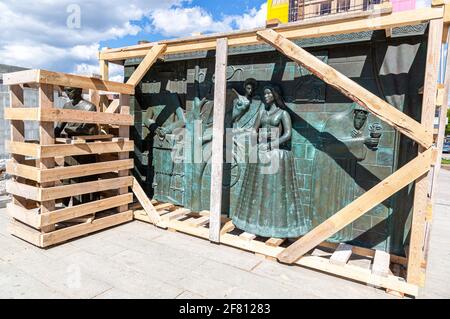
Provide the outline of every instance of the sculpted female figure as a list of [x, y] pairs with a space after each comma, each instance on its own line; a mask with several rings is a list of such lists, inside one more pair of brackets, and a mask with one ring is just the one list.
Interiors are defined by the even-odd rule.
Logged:
[[250, 233], [266, 237], [276, 237], [283, 238], [300, 236], [310, 229], [310, 220], [305, 215], [301, 202], [298, 183], [296, 177], [293, 156], [291, 149], [292, 125], [290, 116], [286, 109], [286, 106], [277, 87], [271, 85], [264, 87], [264, 107], [260, 111], [254, 125], [258, 136], [258, 143], [257, 147], [258, 159], [257, 163], [248, 163], [239, 197], [232, 212], [233, 223], [239, 228]]

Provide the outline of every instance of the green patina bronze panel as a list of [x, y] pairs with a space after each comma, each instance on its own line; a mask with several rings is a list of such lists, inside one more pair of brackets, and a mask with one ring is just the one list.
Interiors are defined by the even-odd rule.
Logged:
[[[296, 237], [304, 234], [358, 197], [416, 155], [417, 145], [308, 72], [269, 47], [261, 45], [230, 50], [227, 73], [226, 126], [231, 133], [226, 140], [227, 161], [224, 167], [223, 197], [223, 213], [230, 215], [238, 228], [264, 237]], [[165, 62], [158, 62], [142, 80], [132, 101], [132, 109], [136, 121], [131, 133], [136, 145], [135, 158], [135, 175], [149, 195], [158, 200], [171, 202], [197, 211], [209, 209], [212, 131], [215, 67], [214, 52], [201, 52], [188, 55], [168, 57]], [[414, 118], [420, 120], [423, 81], [426, 51], [426, 25], [420, 27], [396, 29], [392, 38], [386, 39], [383, 32], [370, 32], [311, 40], [299, 43], [320, 59]], [[408, 239], [413, 191], [411, 185], [372, 210], [336, 234], [331, 240], [376, 248], [402, 255]], [[130, 76], [140, 60], [131, 60], [126, 62], [125, 77]]]

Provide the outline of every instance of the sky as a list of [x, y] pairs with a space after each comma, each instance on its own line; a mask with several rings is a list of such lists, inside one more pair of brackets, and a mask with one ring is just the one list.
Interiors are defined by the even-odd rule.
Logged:
[[[116, 48], [136, 44], [140, 40], [157, 41], [163, 39], [191, 36], [195, 33], [221, 32], [259, 27], [265, 24], [267, 9], [266, 0], [109, 0], [0, 0], [0, 63], [30, 68], [38, 68], [69, 73], [88, 75], [99, 73], [97, 54], [104, 47]], [[123, 81], [123, 68], [113, 64], [110, 69], [110, 79], [116, 81]], [[416, 0], [416, 7], [429, 6], [430, 0]]]
[[[99, 73], [97, 52], [104, 47], [114, 48], [137, 44], [139, 40], [157, 41], [163, 39], [189, 36], [195, 33], [210, 33], [252, 28], [265, 25], [266, 11], [266, 0], [244, 0], [238, 1], [206, 0], [67, 0], [0, 0], [0, 63], [30, 68], [39, 68], [55, 71], [87, 75]], [[111, 80], [122, 81], [123, 69], [113, 64], [110, 71]]]

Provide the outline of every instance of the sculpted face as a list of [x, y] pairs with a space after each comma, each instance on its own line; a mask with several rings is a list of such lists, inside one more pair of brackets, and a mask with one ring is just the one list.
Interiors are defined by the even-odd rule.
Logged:
[[264, 97], [265, 103], [269, 105], [270, 103], [271, 105], [274, 101], [274, 97], [273, 92], [269, 89], [265, 89], [264, 92]]
[[246, 96], [252, 97], [254, 95], [255, 91], [255, 89], [253, 85], [249, 83], [245, 85], [245, 92]]
[[70, 100], [77, 100], [81, 99], [82, 95], [82, 89], [78, 88], [67, 87], [64, 91], [65, 91], [67, 95]]
[[360, 130], [364, 125], [367, 119], [367, 113], [363, 111], [355, 111], [354, 118], [354, 128], [358, 130]]

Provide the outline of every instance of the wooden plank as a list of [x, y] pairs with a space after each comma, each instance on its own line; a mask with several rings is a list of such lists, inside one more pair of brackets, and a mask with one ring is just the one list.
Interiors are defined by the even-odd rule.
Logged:
[[125, 152], [134, 151], [134, 142], [132, 141], [105, 142], [99, 143], [94, 142], [81, 144], [66, 144], [44, 145], [40, 145], [29, 143], [7, 141], [6, 146], [9, 153], [39, 158], [54, 157], [69, 156], [112, 153]]
[[227, 38], [221, 38], [217, 40], [216, 54], [215, 77], [213, 127], [211, 166], [210, 221], [209, 225], [210, 233], [209, 239], [213, 242], [220, 242], [220, 233], [222, 205], [222, 193], [223, 165], [224, 155], [223, 153], [225, 130], [226, 86], [226, 76], [228, 53], [228, 42]]
[[42, 246], [47, 247], [53, 245], [78, 237], [94, 232], [121, 224], [125, 223], [132, 220], [133, 216], [132, 211], [127, 211], [125, 212], [119, 213], [93, 220], [92, 222], [85, 223], [68, 227], [61, 229], [48, 233], [42, 235]]
[[49, 200], [74, 196], [96, 192], [115, 189], [123, 188], [127, 188], [131, 186], [133, 182], [133, 178], [128, 176], [124, 176], [126, 177], [121, 177], [96, 181], [80, 183], [68, 185], [52, 187], [50, 188], [40, 189], [40, 201]]
[[157, 211], [159, 210], [163, 210], [170, 209], [175, 207], [175, 205], [171, 203], [161, 203], [163, 204], [158, 204], [155, 206], [154, 207]]
[[184, 208], [180, 208], [173, 211], [162, 216], [162, 218], [164, 221], [168, 220], [179, 219], [182, 217], [186, 216], [190, 211], [189, 209]]
[[139, 202], [142, 206], [149, 218], [149, 221], [153, 224], [158, 224], [161, 222], [161, 218], [157, 212], [151, 201], [148, 197], [145, 192], [140, 185], [136, 178], [133, 178], [133, 183], [132, 190]]
[[391, 196], [401, 189], [417, 179], [429, 170], [432, 156], [432, 149], [430, 149], [421, 154], [375, 186], [366, 192], [354, 201], [339, 211], [284, 250], [278, 257], [279, 260], [286, 263], [293, 263], [306, 253], [361, 216], [371, 209]]
[[34, 108], [30, 107], [11, 108], [5, 107], [4, 112], [4, 119], [14, 121], [25, 121], [23, 120], [32, 121], [40, 121], [40, 113], [39, 108], [35, 107]]
[[203, 217], [195, 218], [190, 218], [185, 222], [192, 226], [197, 227], [203, 226], [209, 223], [209, 216], [201, 216]]
[[338, 265], [343, 265], [347, 264], [347, 263], [350, 258], [352, 254], [352, 250], [353, 246], [341, 242], [335, 251], [330, 258], [330, 263]]
[[[374, 14], [371, 12], [367, 14], [368, 17], [358, 17], [351, 19], [345, 15], [328, 20], [326, 17], [321, 17], [279, 26], [273, 29], [287, 38], [293, 40], [303, 38], [312, 38], [325, 36], [384, 29], [418, 24], [433, 19], [443, 18], [443, 8], [424, 8], [422, 9], [399, 12], [383, 16]], [[218, 34], [167, 41], [159, 41], [160, 44], [164, 43], [168, 45], [166, 54], [171, 54], [205, 50], [214, 50], [216, 46], [216, 40], [227, 36], [230, 47], [253, 45], [261, 43], [256, 36], [256, 32], [265, 29], [263, 28], [253, 30], [222, 34]], [[100, 58], [111, 61], [116, 61], [145, 56], [149, 50], [155, 43], [148, 44], [109, 50], [104, 51], [100, 53]]]
[[37, 108], [5, 108], [4, 113], [4, 118], [8, 120], [44, 121], [49, 122], [61, 122], [84, 123], [109, 124], [114, 125], [125, 125], [130, 126], [134, 124], [133, 116], [126, 114], [105, 113], [95, 112], [55, 108], [51, 109], [41, 110]]
[[[25, 139], [25, 135], [24, 122], [12, 120], [10, 126], [11, 137], [11, 141], [6, 141], [6, 149], [8, 150], [10, 143], [15, 143], [24, 144]], [[11, 108], [19, 108], [23, 107], [24, 103], [24, 91], [22, 87], [18, 85], [11, 85], [9, 89], [10, 93], [10, 100]], [[25, 155], [31, 156], [35, 155], [32, 151], [31, 154], [21, 154], [11, 153], [11, 162], [18, 164], [25, 164]], [[27, 207], [28, 203], [26, 199], [22, 197], [12, 196], [12, 202], [16, 205], [23, 207]], [[22, 182], [21, 178], [13, 177], [13, 180], [17, 182]], [[25, 151], [31, 151], [28, 147]]]
[[12, 202], [11, 202], [7, 204], [7, 208], [6, 209], [8, 214], [15, 219], [18, 220], [35, 228], [38, 229], [41, 227], [41, 217], [38, 213], [38, 209], [27, 209], [18, 205], [17, 205]]
[[72, 178], [106, 173], [126, 169], [130, 169], [134, 167], [133, 159], [128, 159], [126, 160], [113, 161], [70, 166], [66, 167], [62, 166], [49, 169], [39, 169], [32, 166], [14, 163], [9, 160], [6, 167], [6, 171], [11, 175], [18, 176], [41, 183], [49, 182]]
[[76, 177], [80, 177], [113, 172], [121, 170], [125, 170], [132, 169], [134, 165], [133, 159], [127, 159], [121, 160], [86, 164], [64, 167], [56, 167], [58, 168], [40, 170], [38, 174], [38, 182], [44, 182], [53, 181], [72, 178]]
[[280, 246], [285, 240], [284, 238], [271, 238], [269, 239], [264, 243], [269, 246], [276, 247]]
[[[26, 156], [35, 157], [35, 158], [39, 157], [39, 145], [31, 143], [27, 143], [22, 141], [14, 140], [14, 139], [10, 141], [5, 141], [5, 147], [7, 152], [12, 154], [12, 159], [16, 158], [20, 155], [23, 159], [25, 155]], [[16, 122], [20, 122], [24, 123], [21, 121], [13, 121]], [[20, 161], [14, 160], [18, 163]]]
[[[54, 89], [53, 85], [44, 84], [40, 84], [39, 91], [39, 112], [47, 112], [53, 109], [54, 97]], [[54, 126], [54, 122], [39, 122], [39, 128], [40, 144], [49, 145], [55, 143]], [[52, 158], [42, 158], [37, 160], [37, 167], [40, 170], [44, 170], [53, 169], [55, 166], [55, 160]], [[47, 201], [42, 201], [40, 204], [40, 213], [46, 213], [55, 210], [55, 200], [49, 200]], [[51, 187], [55, 186], [55, 182], [40, 182], [37, 187]], [[41, 229], [44, 232], [54, 231], [54, 225], [49, 225], [41, 228]]]
[[42, 247], [42, 237], [40, 232], [24, 224], [14, 220], [12, 220], [7, 227], [7, 231], [12, 235], [15, 236], [32, 244], [39, 247]]
[[109, 81], [109, 62], [104, 60], [100, 60], [99, 62], [100, 66], [100, 73], [101, 79], [105, 81]]
[[132, 185], [132, 177], [122, 177], [75, 184], [51, 187], [47, 188], [40, 188], [20, 183], [10, 180], [6, 182], [6, 188], [9, 193], [39, 202], [47, 201], [95, 192], [99, 192], [112, 189], [117, 189], [123, 187], [127, 187]]
[[[407, 278], [408, 283], [416, 284], [420, 284], [421, 265], [423, 257], [423, 251], [425, 236], [425, 222], [426, 210], [429, 199], [429, 181], [431, 172], [425, 173], [415, 182], [414, 198], [409, 251]], [[424, 92], [422, 106], [422, 114], [421, 121], [424, 126], [430, 130], [433, 130], [434, 124], [435, 110], [437, 99], [437, 90], [442, 32], [443, 20], [439, 19], [430, 22], [429, 29], [427, 50], [427, 60], [425, 73]], [[422, 147], [419, 147], [419, 153], [423, 154], [426, 150]]]
[[112, 134], [103, 134], [99, 135], [95, 135], [79, 136], [74, 136], [73, 139], [78, 140], [88, 141], [97, 140], [108, 140], [113, 138], [115, 136]]
[[380, 250], [376, 250], [374, 260], [372, 266], [372, 273], [379, 276], [387, 277], [389, 274], [390, 268], [389, 270], [390, 262], [390, 254], [386, 252]]
[[120, 108], [120, 100], [118, 99], [114, 99], [116, 100], [113, 100], [105, 111], [105, 113], [117, 113]]
[[256, 235], [250, 233], [244, 232], [239, 235], [239, 238], [246, 240], [252, 240], [256, 238]]
[[235, 226], [231, 220], [227, 222], [226, 222], [224, 226], [221, 228], [220, 232], [221, 236], [224, 234], [228, 233], [234, 230], [235, 228]]
[[145, 57], [133, 73], [126, 83], [136, 87], [142, 79], [147, 73], [151, 67], [157, 60], [165, 51], [167, 47], [166, 43], [161, 45], [156, 45], [151, 48], [148, 52]]
[[3, 76], [3, 85], [13, 85], [22, 84], [37, 83], [70, 87], [74, 87], [86, 89], [91, 89], [99, 91], [117, 92], [123, 94], [134, 94], [134, 88], [132, 85], [116, 82], [102, 80], [94, 77], [90, 77], [68, 74], [36, 69], [37, 70], [28, 70], [5, 74]]
[[41, 225], [43, 226], [69, 220], [80, 217], [111, 209], [119, 206], [128, 204], [133, 201], [133, 197], [132, 193], [128, 193], [108, 198], [82, 204], [57, 210], [55, 211], [43, 214], [40, 217], [41, 221]]
[[[120, 115], [130, 115], [130, 96], [125, 94], [121, 94], [119, 99], [120, 103]], [[119, 137], [124, 139], [128, 139], [130, 135], [130, 127], [125, 125], [120, 125], [118, 133]], [[129, 175], [129, 169], [125, 169], [118, 171], [118, 177], [124, 177]], [[124, 152], [118, 154], [118, 159], [121, 160], [128, 159], [130, 153]], [[128, 187], [125, 186], [118, 189], [118, 194], [124, 194], [128, 193]], [[118, 208], [118, 212], [124, 212], [129, 210], [128, 205], [123, 205]]]
[[[353, 246], [353, 247], [352, 251], [354, 255], [373, 258], [375, 255], [375, 250], [367, 248], [357, 246]], [[407, 260], [404, 256], [391, 255], [391, 262], [406, 266], [407, 264]], [[318, 245], [318, 246], [332, 249], [336, 249], [337, 248], [339, 244], [325, 241]]]
[[6, 187], [6, 191], [10, 194], [24, 198], [36, 201], [40, 201], [40, 197], [39, 188], [21, 183], [14, 180], [7, 180], [5, 184]]
[[339, 91], [346, 96], [360, 105], [365, 107], [370, 112], [390, 125], [399, 131], [417, 142], [426, 148], [432, 147], [432, 129], [419, 123], [385, 101], [336, 70], [283, 36], [272, 30], [258, 31], [257, 34], [259, 37], [285, 55], [311, 72], [316, 76]]
[[11, 175], [16, 176], [22, 177], [27, 179], [35, 181], [39, 181], [39, 172], [40, 170], [34, 166], [24, 165], [26, 164], [20, 164], [11, 160], [7, 162], [6, 167], [6, 172]]

